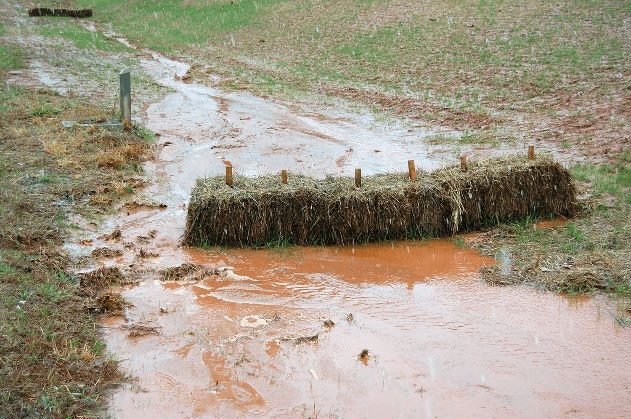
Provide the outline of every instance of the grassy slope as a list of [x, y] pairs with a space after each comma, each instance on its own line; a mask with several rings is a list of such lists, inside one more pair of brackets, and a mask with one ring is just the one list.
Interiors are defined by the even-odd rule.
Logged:
[[[67, 130], [60, 121], [87, 118], [100, 119], [111, 116], [90, 104], [83, 103], [70, 96], [62, 97], [47, 90], [35, 91], [3, 84], [0, 91], [0, 236], [0, 417], [73, 417], [96, 414], [104, 399], [104, 389], [121, 378], [114, 361], [108, 356], [97, 332], [99, 290], [82, 288], [69, 272], [78, 265], [58, 248], [70, 230], [82, 228], [68, 222], [68, 213], [74, 211], [93, 216], [104, 211], [119, 196], [138, 184], [138, 162], [147, 145], [145, 139], [133, 133], [113, 133], [97, 128], [79, 128]], [[0, 75], [3, 79], [8, 71], [25, 65], [21, 47], [0, 43], [0, 50], [21, 51], [0, 63]]]
[[560, 90], [579, 91], [581, 81], [605, 78], [612, 72], [629, 71], [628, 60], [629, 47], [623, 21], [631, 15], [631, 3], [615, 1], [559, 0], [555, 1], [475, 0], [436, 2], [413, 2], [398, 0], [311, 1], [241, 0], [232, 5], [226, 1], [113, 2], [101, 0], [77, 0], [78, 5], [94, 8], [98, 18], [112, 23], [115, 30], [148, 47], [172, 54], [195, 55], [214, 70], [261, 82], [295, 85], [305, 89], [318, 82], [360, 86], [375, 85], [383, 89], [415, 95], [454, 106], [471, 107], [492, 107]]

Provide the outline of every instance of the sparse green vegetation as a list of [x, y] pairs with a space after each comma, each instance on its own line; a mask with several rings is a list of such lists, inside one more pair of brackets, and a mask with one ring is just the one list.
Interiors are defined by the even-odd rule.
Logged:
[[[94, 292], [81, 289], [76, 279], [69, 272], [74, 262], [58, 249], [69, 229], [77, 226], [68, 223], [67, 210], [98, 212], [114, 200], [119, 191], [110, 185], [118, 185], [124, 190], [138, 184], [135, 172], [122, 168], [139, 158], [146, 148], [146, 140], [131, 133], [114, 134], [98, 128], [65, 129], [60, 123], [42, 123], [42, 117], [75, 118], [79, 115], [103, 116], [98, 108], [82, 105], [46, 90], [35, 91], [10, 86], [0, 92], [0, 158], [0, 304], [0, 417], [44, 417], [57, 418], [96, 414], [102, 405], [107, 387], [121, 379], [116, 362], [105, 352], [96, 327], [98, 319], [88, 308]], [[100, 161], [112, 163], [115, 156], [126, 155], [124, 165], [99, 165]], [[97, 155], [85, 151], [76, 144], [91, 143]], [[94, 194], [106, 184], [112, 191]]]
[[[386, 92], [403, 92], [418, 97], [428, 91], [450, 98], [449, 107], [468, 110], [494, 108], [503, 103], [524, 101], [534, 96], [563, 90], [568, 93], [579, 92], [580, 80], [602, 78], [625, 67], [623, 21], [628, 7], [612, 0], [596, 4], [574, 1], [552, 3], [539, 0], [525, 4], [517, 1], [483, 2], [476, 0], [429, 3], [419, 9], [416, 4], [379, 0], [363, 3], [345, 0], [340, 2], [307, 1], [253, 0], [200, 2], [108, 2], [101, 0], [76, 0], [76, 6], [95, 8], [119, 32], [124, 33], [134, 42], [176, 56], [191, 56], [217, 73], [239, 78], [239, 83], [253, 84], [263, 90], [270, 86], [311, 90], [313, 85], [330, 84], [363, 87], [371, 86]], [[503, 91], [502, 97], [495, 96], [499, 88]]]
[[0, 44], [0, 71], [5, 70], [17, 69], [25, 67], [25, 62], [23, 52], [20, 48], [14, 45], [4, 45]]
[[582, 200], [583, 216], [551, 228], [537, 228], [537, 221], [529, 218], [517, 223], [500, 226], [486, 233], [494, 245], [489, 253], [493, 255], [500, 250], [511, 255], [513, 268], [508, 275], [502, 269], [501, 263], [496, 266], [483, 269], [482, 274], [488, 282], [495, 284], [528, 283], [559, 292], [572, 293], [589, 293], [599, 289], [604, 290], [618, 300], [617, 323], [623, 327], [631, 323], [631, 213], [630, 153], [618, 157], [616, 164], [596, 166], [589, 164], [575, 165], [571, 170], [577, 180], [594, 195]]
[[76, 47], [87, 50], [99, 50], [111, 52], [121, 52], [130, 51], [130, 48], [119, 42], [115, 38], [107, 37], [98, 31], [90, 31], [65, 18], [44, 18], [46, 23], [38, 29], [43, 36], [50, 38], [64, 38], [73, 42]]

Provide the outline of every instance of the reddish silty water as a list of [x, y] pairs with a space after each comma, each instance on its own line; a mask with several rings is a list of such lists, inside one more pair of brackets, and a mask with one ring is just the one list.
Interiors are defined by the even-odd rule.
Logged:
[[[595, 300], [570, 298], [538, 292], [531, 288], [495, 288], [483, 284], [475, 273], [478, 267], [494, 261], [445, 241], [431, 240], [424, 243], [397, 243], [338, 248], [300, 248], [279, 250], [210, 252], [190, 251], [189, 261], [207, 264], [223, 261], [235, 268], [194, 283], [162, 283], [152, 278], [123, 292], [134, 307], [128, 310], [127, 319], [112, 319], [107, 326], [107, 342], [138, 381], [113, 395], [112, 412], [116, 417], [428, 417], [625, 417], [631, 405], [630, 331], [616, 327], [609, 312]], [[143, 324], [156, 327], [160, 334], [130, 339], [123, 324]]]

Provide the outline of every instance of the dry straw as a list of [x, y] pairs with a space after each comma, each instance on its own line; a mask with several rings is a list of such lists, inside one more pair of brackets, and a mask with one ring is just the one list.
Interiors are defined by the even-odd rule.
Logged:
[[191, 246], [259, 246], [277, 242], [300, 244], [332, 244], [339, 245], [373, 241], [404, 239], [423, 236], [441, 236], [479, 229], [491, 223], [522, 218], [528, 215], [570, 215], [574, 209], [576, 192], [569, 172], [547, 155], [530, 161], [526, 156], [512, 156], [469, 163], [464, 173], [459, 165], [430, 172], [416, 171], [416, 180], [412, 181], [406, 172], [363, 177], [361, 188], [357, 188], [353, 178], [331, 177], [321, 180], [289, 173], [287, 185], [282, 183], [280, 176], [270, 175], [257, 178], [234, 176], [232, 187], [227, 186], [223, 176], [198, 179], [190, 201], [183, 244]]

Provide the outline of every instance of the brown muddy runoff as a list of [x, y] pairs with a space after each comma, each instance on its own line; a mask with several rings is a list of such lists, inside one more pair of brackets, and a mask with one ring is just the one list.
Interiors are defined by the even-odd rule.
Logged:
[[[558, 296], [527, 287], [493, 288], [482, 283], [476, 273], [479, 266], [495, 262], [448, 241], [402, 242], [345, 247], [205, 251], [181, 248], [178, 243], [183, 230], [190, 191], [198, 176], [221, 174], [229, 161], [238, 173], [254, 176], [284, 169], [317, 177], [352, 173], [359, 166], [366, 175], [404, 169], [409, 158], [428, 171], [449, 162], [454, 156], [425, 144], [424, 137], [445, 128], [378, 123], [373, 115], [291, 108], [240, 92], [228, 93], [180, 81], [188, 67], [153, 53], [154, 60], [142, 60], [140, 65], [160, 83], [173, 91], [143, 110], [143, 123], [158, 134], [157, 157], [145, 165], [152, 185], [122, 202], [119, 213], [66, 246], [76, 255], [89, 257], [94, 249], [109, 248], [120, 257], [95, 261], [100, 266], [118, 265], [138, 276], [140, 284], [124, 288], [123, 295], [130, 304], [123, 317], [109, 318], [103, 326], [108, 348], [134, 380], [113, 392], [109, 412], [115, 418], [337, 417], [625, 417], [631, 409], [631, 332], [615, 325], [607, 305], [599, 300]], [[161, 282], [159, 271], [187, 262], [217, 270], [198, 281]], [[118, 228], [123, 234], [113, 240], [105, 236]], [[485, 155], [515, 151], [501, 148]], [[501, 262], [510, 265], [510, 254]]]
[[[188, 251], [188, 261], [227, 268], [196, 283], [160, 282], [157, 275], [150, 275], [139, 285], [125, 289], [124, 296], [132, 305], [125, 318], [114, 318], [106, 323], [107, 342], [137, 381], [112, 396], [112, 412], [115, 417], [468, 417], [621, 417], [628, 414], [631, 380], [628, 331], [615, 326], [609, 314], [593, 300], [537, 293], [533, 288], [492, 288], [480, 282], [475, 269], [492, 261], [441, 239], [419, 243], [392, 243], [340, 248], [304, 248], [215, 252]], [[155, 327], [159, 334], [130, 339], [125, 325], [142, 325]]]

